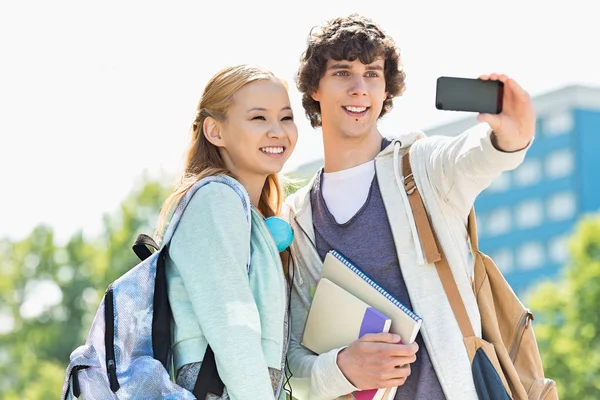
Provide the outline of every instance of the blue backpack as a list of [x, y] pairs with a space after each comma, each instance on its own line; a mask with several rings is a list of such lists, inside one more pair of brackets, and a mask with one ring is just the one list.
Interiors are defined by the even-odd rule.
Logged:
[[[215, 176], [202, 179], [189, 189], [173, 214], [160, 249], [148, 235], [139, 235], [132, 249], [142, 261], [109, 285], [97, 311], [85, 344], [77, 348], [71, 353], [62, 391], [62, 400], [70, 400], [81, 397], [87, 400], [134, 399], [204, 400], [208, 391], [221, 397], [224, 385], [218, 375], [213, 350], [208, 346], [193, 393], [179, 386], [172, 379], [171, 329], [172, 315], [167, 295], [165, 263], [169, 242], [187, 205], [196, 191], [204, 185], [214, 182], [228, 185], [239, 195], [244, 207], [248, 221], [248, 229], [251, 229], [251, 204], [246, 192], [227, 176]], [[147, 246], [153, 247], [156, 251], [152, 253]]]

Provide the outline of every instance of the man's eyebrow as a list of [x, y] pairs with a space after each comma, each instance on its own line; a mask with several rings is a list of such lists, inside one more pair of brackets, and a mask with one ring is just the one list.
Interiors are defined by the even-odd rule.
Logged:
[[367, 65], [366, 68], [368, 70], [382, 71], [384, 70], [383, 66], [382, 66], [378, 64], [369, 64], [371, 65]]
[[327, 68], [331, 70], [338, 69], [351, 69], [351, 65], [349, 64], [339, 63], [335, 63], [337, 64], [333, 64]]
[[[351, 69], [351, 64], [337, 63], [328, 67], [328, 69], [332, 70], [345, 69]], [[366, 71], [367, 70], [374, 71], [382, 71], [384, 70], [383, 66], [382, 66], [378, 64], [370, 64], [365, 66]]]

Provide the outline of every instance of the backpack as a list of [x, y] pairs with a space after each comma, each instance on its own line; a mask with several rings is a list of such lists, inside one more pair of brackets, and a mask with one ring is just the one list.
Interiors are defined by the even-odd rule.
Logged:
[[482, 338], [476, 337], [450, 267], [438, 242], [412, 174], [409, 152], [407, 150], [402, 158], [402, 168], [404, 189], [408, 197], [419, 235], [428, 263], [434, 263], [452, 309], [461, 331], [471, 364], [476, 390], [480, 399], [499, 400], [550, 400], [559, 399], [555, 382], [545, 377], [536, 339], [532, 324], [533, 314], [523, 305], [491, 258], [479, 250], [476, 226], [475, 209], [471, 209], [468, 219], [468, 234], [474, 262], [474, 269], [472, 285], [481, 318]]
[[[245, 209], [249, 231], [251, 227], [250, 201], [247, 193], [226, 176], [212, 176], [200, 180], [189, 189], [178, 205], [168, 226], [161, 249], [149, 236], [140, 234], [133, 246], [134, 251], [142, 261], [109, 285], [97, 311], [85, 343], [70, 354], [70, 362], [66, 370], [62, 393], [62, 400], [70, 400], [81, 397], [87, 400], [136, 399], [204, 400], [208, 391], [221, 397], [224, 385], [218, 375], [213, 351], [208, 346], [193, 393], [177, 385], [172, 379], [171, 323], [172, 316], [167, 294], [165, 263], [170, 240], [187, 205], [196, 191], [203, 186], [212, 182], [229, 185], [239, 195]], [[145, 246], [150, 246], [157, 250], [153, 253]]]

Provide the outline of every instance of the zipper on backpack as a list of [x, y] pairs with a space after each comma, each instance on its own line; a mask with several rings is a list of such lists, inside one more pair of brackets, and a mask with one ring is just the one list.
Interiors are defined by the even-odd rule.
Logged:
[[107, 374], [111, 390], [116, 393], [120, 387], [117, 377], [116, 368], [116, 363], [114, 345], [114, 299], [112, 283], [107, 289], [105, 296], [105, 342], [106, 358]]
[[509, 354], [511, 361], [514, 362], [516, 355], [518, 349], [522, 341], [525, 332], [529, 326], [531, 320], [533, 320], [533, 314], [527, 309], [525, 313], [521, 318], [518, 325], [516, 330], [514, 339]]

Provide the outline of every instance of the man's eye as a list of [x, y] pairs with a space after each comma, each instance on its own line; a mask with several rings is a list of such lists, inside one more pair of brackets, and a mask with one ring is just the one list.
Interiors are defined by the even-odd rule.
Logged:
[[347, 71], [338, 71], [333, 75], [340, 76], [347, 76], [349, 75]]

